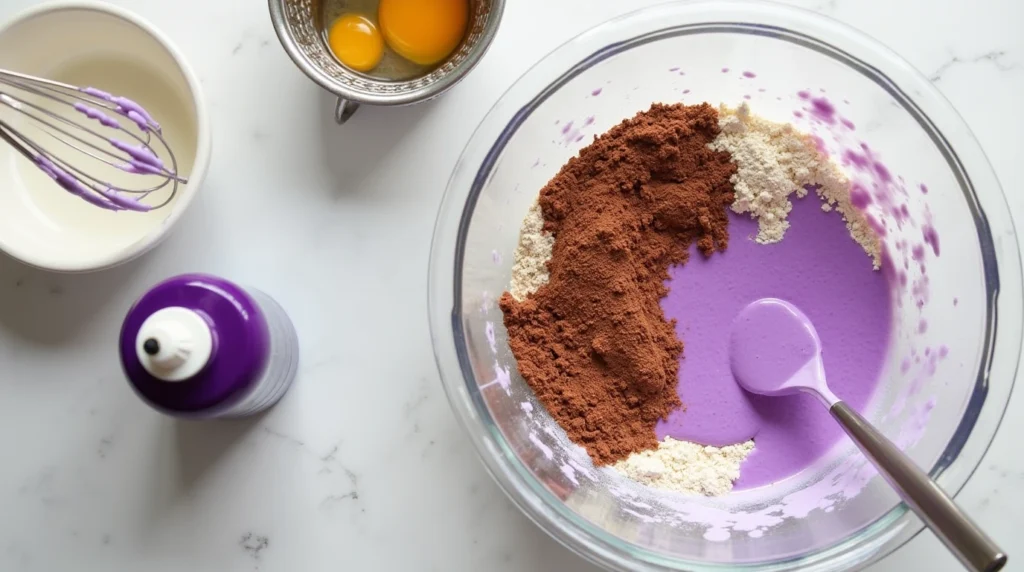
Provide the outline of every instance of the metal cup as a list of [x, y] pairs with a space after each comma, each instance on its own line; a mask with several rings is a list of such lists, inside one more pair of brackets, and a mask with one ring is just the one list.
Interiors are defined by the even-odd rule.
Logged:
[[338, 96], [334, 119], [340, 124], [348, 120], [361, 104], [391, 106], [415, 104], [439, 96], [460, 81], [479, 61], [493, 40], [504, 9], [505, 0], [471, 0], [471, 15], [468, 33], [459, 47], [446, 61], [425, 75], [404, 81], [381, 80], [349, 70], [339, 63], [331, 53], [322, 33], [322, 0], [268, 0], [271, 18], [280, 42], [291, 59], [304, 73], [323, 88]]

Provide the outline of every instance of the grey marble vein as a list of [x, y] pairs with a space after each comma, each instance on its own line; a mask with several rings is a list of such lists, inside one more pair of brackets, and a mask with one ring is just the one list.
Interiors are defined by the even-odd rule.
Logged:
[[944, 76], [950, 69], [964, 65], [978, 64], [982, 63], [991, 65], [1000, 71], [1009, 71], [1019, 69], [1019, 62], [1010, 61], [1007, 52], [1003, 50], [993, 50], [976, 56], [968, 57], [953, 56], [933, 71], [928, 74], [929, 79], [934, 82], [942, 80]]

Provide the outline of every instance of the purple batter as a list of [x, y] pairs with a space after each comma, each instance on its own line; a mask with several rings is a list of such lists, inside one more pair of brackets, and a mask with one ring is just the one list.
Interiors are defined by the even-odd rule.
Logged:
[[764, 297], [783, 298], [800, 308], [814, 323], [821, 340], [830, 386], [838, 397], [862, 411], [875, 390], [888, 345], [892, 318], [891, 288], [885, 272], [872, 270], [872, 260], [851, 237], [838, 212], [822, 212], [820, 200], [813, 195], [795, 201], [789, 220], [791, 224], [782, 242], [766, 245], [756, 243], [757, 223], [746, 215], [730, 214], [730, 248], [707, 259], [694, 252], [686, 266], [670, 269], [670, 293], [661, 303], [668, 319], [677, 319], [676, 332], [685, 345], [678, 390], [684, 406], [656, 427], [658, 439], [668, 437], [721, 447], [754, 439], [755, 449], [743, 464], [735, 489], [751, 488], [780, 481], [804, 469], [829, 450], [844, 433], [812, 396], [763, 397], [747, 394], [735, 381], [730, 370], [729, 337], [732, 321], [747, 304]]

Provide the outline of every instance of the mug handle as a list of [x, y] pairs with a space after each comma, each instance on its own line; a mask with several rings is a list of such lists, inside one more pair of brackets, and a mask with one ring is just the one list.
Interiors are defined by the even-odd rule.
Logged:
[[335, 119], [337, 124], [341, 125], [348, 121], [358, 109], [360, 105], [359, 103], [344, 99], [339, 97], [335, 109]]

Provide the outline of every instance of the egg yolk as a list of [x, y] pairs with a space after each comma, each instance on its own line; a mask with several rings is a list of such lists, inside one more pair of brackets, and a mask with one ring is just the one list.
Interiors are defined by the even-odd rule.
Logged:
[[371, 21], [366, 17], [356, 14], [348, 14], [340, 17], [332, 24], [328, 32], [328, 43], [332, 52], [343, 64], [357, 71], [367, 72], [373, 69], [381, 60], [383, 53], [383, 41], [380, 33]]
[[423, 65], [433, 65], [442, 61], [458, 47], [465, 33], [469, 15], [469, 7], [468, 0], [381, 0], [379, 6], [379, 21], [381, 30], [389, 46], [401, 56], [415, 63]]

